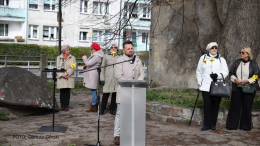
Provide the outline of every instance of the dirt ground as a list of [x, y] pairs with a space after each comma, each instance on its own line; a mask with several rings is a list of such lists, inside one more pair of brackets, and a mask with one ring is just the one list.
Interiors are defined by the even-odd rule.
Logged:
[[[55, 113], [55, 126], [67, 126], [68, 130], [64, 133], [52, 132], [37, 132], [41, 126], [52, 126], [52, 113], [50, 112], [43, 114], [37, 114], [26, 116], [22, 116], [14, 118], [8, 121], [0, 121], [0, 146], [75, 146], [81, 146], [85, 144], [96, 144], [97, 140], [97, 112], [89, 113], [84, 111], [90, 107], [91, 95], [83, 94], [71, 95], [70, 106], [70, 111], [67, 112], [63, 111]], [[200, 127], [189, 127], [185, 125], [162, 123], [154, 121], [146, 121], [146, 146], [184, 146], [188, 145], [197, 146], [205, 146], [212, 145], [216, 146], [220, 145], [229, 146], [246, 146], [250, 145], [255, 146], [260, 146], [260, 130], [255, 130], [248, 132], [239, 130], [229, 131], [223, 129], [204, 131], [200, 131]], [[114, 116], [109, 114], [107, 111], [105, 114], [100, 116], [100, 141], [102, 146], [115, 146], [113, 142]], [[59, 94], [56, 94], [57, 102], [59, 102]]]

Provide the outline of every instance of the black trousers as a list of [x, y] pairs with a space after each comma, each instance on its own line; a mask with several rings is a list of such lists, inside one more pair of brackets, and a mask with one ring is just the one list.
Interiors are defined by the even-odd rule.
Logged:
[[[102, 102], [101, 109], [103, 112], [106, 108], [107, 103], [110, 93], [103, 93]], [[112, 95], [110, 107], [110, 110], [115, 110], [116, 104], [116, 92], [113, 92]]]
[[61, 106], [69, 106], [70, 98], [70, 90], [72, 89], [68, 88], [63, 88], [61, 89], [60, 90], [60, 100]]
[[204, 104], [204, 125], [213, 125], [215, 126], [217, 122], [218, 113], [219, 109], [219, 107], [221, 100], [222, 97], [212, 96], [210, 96], [210, 92], [202, 91], [202, 93]]
[[[240, 121], [240, 129], [245, 130], [251, 130], [251, 126], [252, 118], [251, 114], [253, 102], [255, 95], [255, 93], [243, 93], [241, 87], [237, 87], [237, 92], [232, 92], [231, 101], [230, 107], [226, 124], [226, 128], [232, 129], [235, 130], [237, 129], [239, 124], [239, 119]], [[241, 111], [241, 104], [242, 106], [242, 114]]]

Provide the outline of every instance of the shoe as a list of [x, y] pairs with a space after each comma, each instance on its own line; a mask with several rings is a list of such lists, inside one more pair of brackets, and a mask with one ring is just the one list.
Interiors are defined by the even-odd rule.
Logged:
[[97, 112], [97, 105], [96, 107], [97, 103], [96, 105], [91, 105], [91, 108], [85, 111], [88, 112]]
[[216, 126], [212, 125], [210, 125], [210, 126], [212, 130], [216, 130]]
[[110, 110], [110, 114], [113, 115], [115, 115], [115, 111], [114, 110]]
[[104, 111], [102, 109], [99, 114], [102, 115], [104, 114]]
[[116, 145], [120, 145], [120, 137], [116, 136], [115, 138], [114, 136], [114, 142]]
[[226, 127], [227, 130], [236, 130], [238, 129], [230, 128]]
[[202, 129], [201, 127], [201, 131], [209, 130], [211, 127], [207, 125], [205, 125]]
[[61, 111], [65, 110], [65, 106], [61, 106], [60, 111]]
[[65, 106], [65, 111], [69, 111], [69, 107], [67, 106]]
[[248, 129], [240, 128], [240, 130], [249, 131], [251, 131], [251, 129]]

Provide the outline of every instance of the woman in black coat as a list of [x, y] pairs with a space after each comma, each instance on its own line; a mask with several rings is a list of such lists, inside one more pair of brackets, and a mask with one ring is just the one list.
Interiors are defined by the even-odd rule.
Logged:
[[[232, 82], [232, 90], [231, 103], [228, 116], [227, 119], [226, 126], [227, 130], [237, 130], [239, 122], [240, 124], [240, 128], [241, 130], [250, 131], [251, 129], [251, 123], [252, 119], [251, 112], [254, 98], [255, 98], [256, 91], [260, 91], [259, 90], [258, 78], [255, 76], [259, 76], [259, 69], [258, 65], [253, 59], [251, 48], [247, 47], [241, 49], [240, 53], [241, 59], [236, 60], [233, 65], [230, 71], [230, 78]], [[253, 93], [244, 93], [242, 90], [242, 86], [246, 84], [250, 84], [254, 86], [255, 90]], [[240, 114], [241, 106], [242, 104], [242, 114]]]

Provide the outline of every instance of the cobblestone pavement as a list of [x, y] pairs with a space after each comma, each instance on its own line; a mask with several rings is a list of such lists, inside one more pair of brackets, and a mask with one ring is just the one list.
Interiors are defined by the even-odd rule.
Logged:
[[[84, 111], [90, 107], [91, 96], [84, 94], [71, 95], [70, 110], [67, 112], [63, 111], [55, 114], [55, 126], [68, 126], [68, 129], [66, 133], [49, 132], [38, 132], [38, 129], [42, 126], [52, 126], [52, 113], [24, 116], [17, 117], [8, 121], [0, 121], [0, 146], [66, 146], [69, 144], [75, 144], [78, 146], [84, 145], [84, 143], [92, 144], [96, 144], [97, 140], [97, 113], [88, 113]], [[172, 146], [176, 145], [183, 146], [189, 145], [196, 146], [206, 146], [210, 145], [217, 146], [246, 146], [250, 145], [255, 146], [260, 146], [260, 131], [256, 129], [249, 132], [238, 130], [232, 131], [228, 131], [224, 129], [211, 130], [202, 132], [199, 127], [188, 127], [187, 125], [179, 124], [164, 123], [153, 121], [146, 121], [146, 146]], [[107, 112], [100, 117], [100, 141], [102, 146], [114, 146], [113, 139], [114, 117]], [[58, 93], [56, 97], [59, 103]]]

